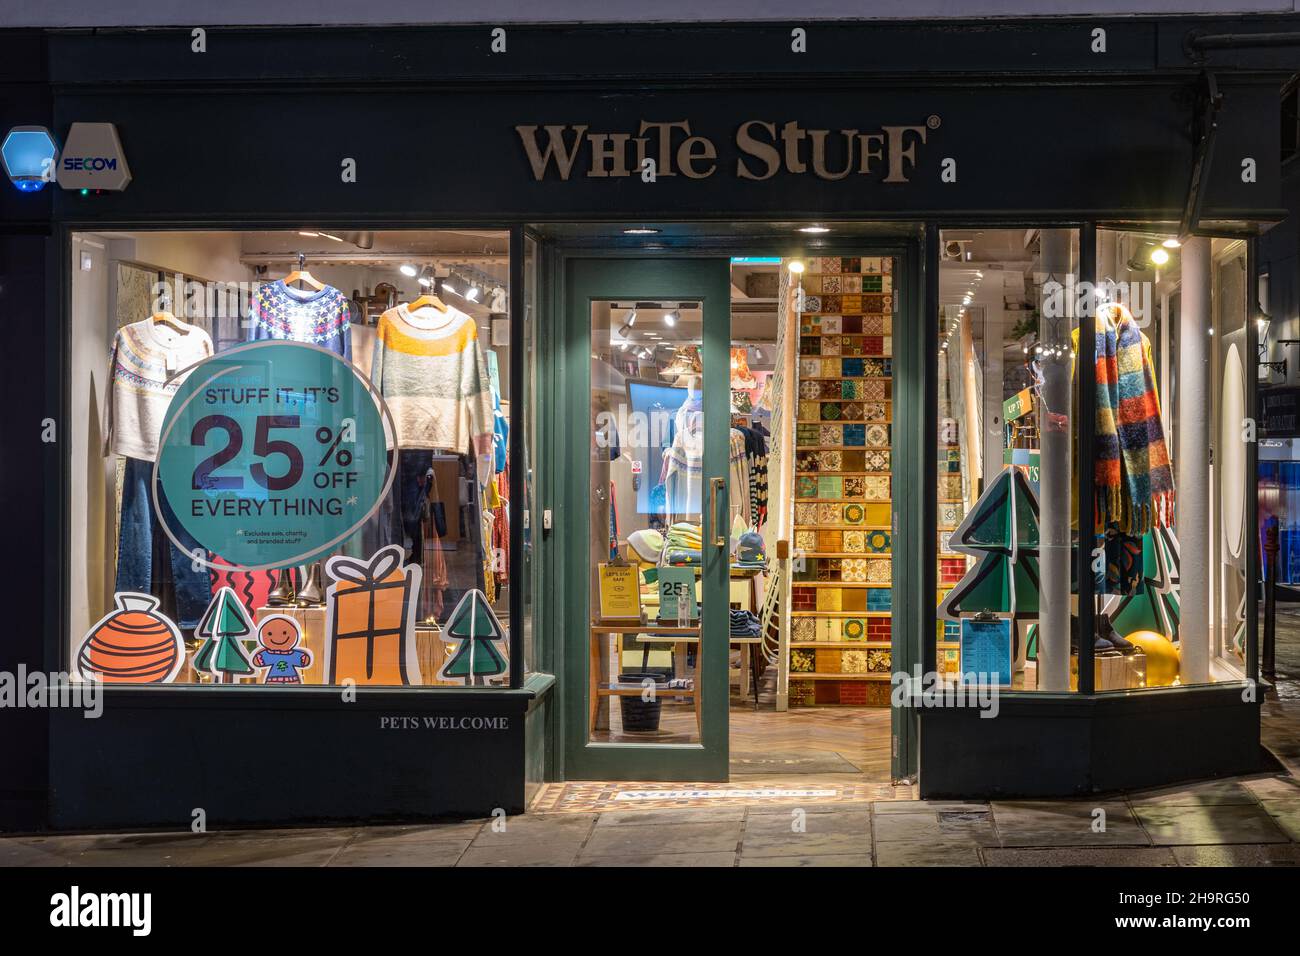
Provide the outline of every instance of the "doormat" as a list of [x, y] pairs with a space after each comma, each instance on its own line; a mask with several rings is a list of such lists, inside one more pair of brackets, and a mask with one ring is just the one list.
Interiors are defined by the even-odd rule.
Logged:
[[754, 752], [741, 751], [730, 754], [730, 776], [761, 774], [816, 774], [861, 773], [861, 769], [837, 752], [825, 751], [781, 752]]
[[917, 799], [916, 787], [907, 785], [855, 783], [846, 785], [816, 778], [805, 785], [747, 786], [740, 782], [729, 783], [570, 782], [545, 784], [530, 805], [529, 812], [592, 812], [641, 809], [679, 809], [721, 806], [846, 803]]

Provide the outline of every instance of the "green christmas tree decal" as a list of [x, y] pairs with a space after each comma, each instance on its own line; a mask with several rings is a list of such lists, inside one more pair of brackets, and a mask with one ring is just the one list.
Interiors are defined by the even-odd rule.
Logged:
[[977, 558], [977, 562], [950, 591], [940, 605], [940, 617], [956, 620], [964, 613], [992, 612], [1020, 620], [1037, 619], [1039, 610], [1039, 507], [1033, 491], [1021, 470], [1012, 466], [1000, 472], [951, 536], [949, 544], [953, 551]]
[[252, 632], [253, 625], [243, 605], [229, 586], [218, 589], [202, 617], [195, 632], [205, 640], [194, 657], [193, 665], [195, 670], [211, 673], [222, 683], [234, 682], [235, 677], [253, 673], [254, 668], [241, 639]]
[[450, 660], [445, 663], [439, 675], [440, 680], [461, 679], [468, 685], [482, 685], [486, 677], [500, 674], [507, 670], [508, 664], [494, 643], [505, 639], [505, 633], [487, 601], [486, 595], [478, 590], [469, 590], [459, 601], [448, 619], [445, 629], [447, 635], [460, 639], [460, 644]]

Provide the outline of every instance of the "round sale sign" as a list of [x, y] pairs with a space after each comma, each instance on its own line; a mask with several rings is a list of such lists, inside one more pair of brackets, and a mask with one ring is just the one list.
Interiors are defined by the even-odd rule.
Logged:
[[340, 356], [313, 345], [284, 342], [260, 342], [230, 349], [193, 366], [171, 400], [163, 426], [153, 485], [154, 501], [169, 537], [185, 551], [181, 530], [225, 563], [249, 569], [279, 568], [309, 562], [331, 553], [375, 512], [393, 481], [384, 425], [389, 411], [374, 387]]

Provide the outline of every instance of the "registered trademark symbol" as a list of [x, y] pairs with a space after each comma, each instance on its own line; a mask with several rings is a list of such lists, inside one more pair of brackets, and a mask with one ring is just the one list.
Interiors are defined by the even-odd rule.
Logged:
[[941, 124], [941, 118], [936, 114], [932, 114], [926, 119], [927, 127], [932, 130], [938, 129]]

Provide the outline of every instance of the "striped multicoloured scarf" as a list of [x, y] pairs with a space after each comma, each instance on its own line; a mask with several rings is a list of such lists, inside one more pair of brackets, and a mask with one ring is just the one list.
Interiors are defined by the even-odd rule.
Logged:
[[1131, 535], [1141, 535], [1156, 527], [1166, 527], [1172, 522], [1175, 490], [1170, 461], [1163, 431], [1149, 343], [1126, 306], [1110, 304], [1098, 311], [1096, 333], [1096, 390], [1097, 398], [1095, 452], [1096, 522], [1099, 529], [1112, 527]]

